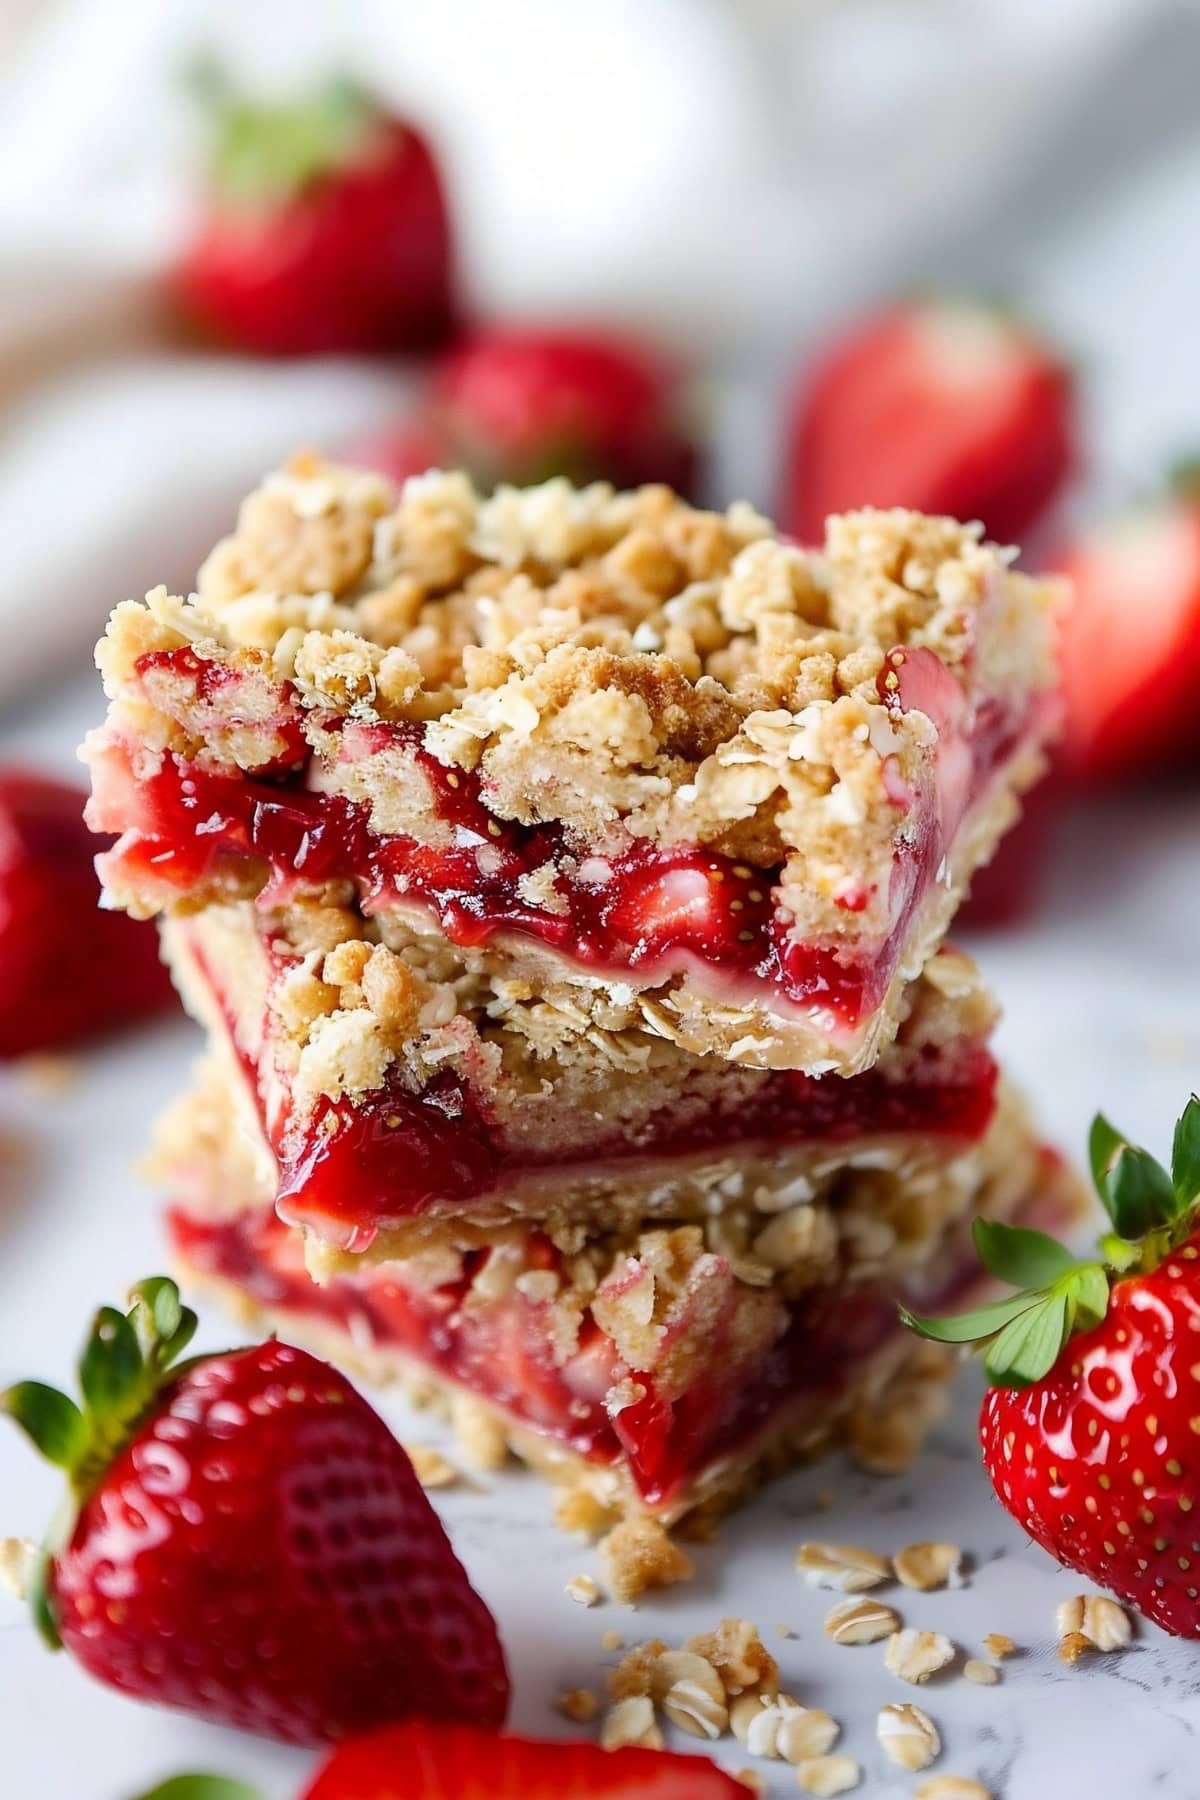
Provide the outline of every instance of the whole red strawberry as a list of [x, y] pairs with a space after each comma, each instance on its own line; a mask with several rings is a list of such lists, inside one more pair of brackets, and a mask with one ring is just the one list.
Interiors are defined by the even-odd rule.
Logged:
[[435, 465], [465, 467], [484, 489], [503, 481], [526, 486], [560, 474], [579, 484], [602, 478], [624, 488], [660, 481], [685, 494], [695, 492], [700, 460], [681, 369], [660, 351], [622, 335], [584, 327], [513, 325], [488, 328], [449, 351], [438, 366], [428, 404], [416, 419], [357, 447], [354, 457], [398, 479]]
[[1182, 473], [1163, 497], [1082, 533], [1070, 546], [1061, 565], [1071, 584], [1071, 600], [1061, 620], [1060, 650], [1065, 708], [1064, 754], [1070, 769], [1094, 778], [1110, 778], [1173, 765], [1200, 752], [1200, 719], [1195, 702], [1200, 679], [1200, 479], [1194, 467]]
[[100, 890], [94, 867], [96, 840], [82, 821], [86, 795], [74, 787], [23, 768], [0, 770], [0, 1059], [63, 1046], [84, 1037], [108, 1031], [173, 1004], [173, 990], [160, 958], [155, 930], [120, 913], [100, 910]]
[[822, 543], [826, 515], [866, 505], [899, 506], [983, 522], [990, 537], [1004, 543], [1023, 541], [1046, 514], [1077, 463], [1077, 434], [1072, 377], [1058, 356], [1026, 325], [1003, 310], [973, 299], [919, 298], [897, 304], [857, 326], [825, 352], [792, 404], [780, 514], [787, 531], [805, 543]]
[[253, 103], [231, 91], [223, 78], [207, 70], [205, 84], [214, 124], [206, 201], [174, 274], [176, 296], [198, 323], [235, 347], [272, 356], [422, 347], [447, 335], [454, 314], [452, 232], [438, 165], [425, 139], [349, 82], [335, 82], [308, 97], [273, 105]]
[[977, 1220], [975, 1241], [990, 1273], [1025, 1290], [959, 1318], [906, 1320], [924, 1335], [951, 1342], [986, 1341], [985, 1366], [993, 1382], [981, 1408], [980, 1431], [985, 1465], [999, 1498], [1022, 1527], [1058, 1559], [1120, 1596], [1168, 1632], [1200, 1637], [1200, 1100], [1193, 1096], [1177, 1125], [1170, 1173], [1145, 1151], [1131, 1145], [1100, 1116], [1092, 1126], [1091, 1161], [1097, 1187], [1112, 1224], [1095, 1261], [1080, 1262], [1044, 1234]]
[[372, 1729], [412, 1712], [502, 1723], [509, 1684], [493, 1619], [470, 1585], [400, 1445], [377, 1414], [336, 1370], [279, 1341], [177, 1364], [195, 1329], [195, 1315], [181, 1307], [175, 1283], [155, 1277], [136, 1288], [130, 1313], [101, 1308], [79, 1365], [82, 1408], [54, 1389], [25, 1381], [0, 1396], [1, 1405], [69, 1478], [70, 1506], [57, 1520], [42, 1555], [33, 1596], [35, 1617], [51, 1645], [64, 1647], [97, 1678], [134, 1696], [295, 1743], [314, 1743]]

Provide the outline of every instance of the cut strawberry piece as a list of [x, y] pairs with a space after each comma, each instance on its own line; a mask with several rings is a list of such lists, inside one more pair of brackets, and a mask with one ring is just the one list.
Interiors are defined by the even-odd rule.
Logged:
[[1200, 676], [1200, 501], [1194, 492], [1181, 492], [1086, 535], [1071, 548], [1063, 564], [1074, 593], [1061, 625], [1061, 654], [1066, 712], [1065, 748], [1069, 767], [1091, 776], [1114, 776], [1169, 763], [1200, 748], [1200, 714], [1195, 703]]
[[465, 467], [483, 489], [502, 481], [521, 485], [563, 475], [578, 483], [604, 478], [623, 488], [660, 481], [686, 494], [696, 491], [700, 452], [686, 418], [682, 372], [656, 349], [610, 333], [571, 327], [496, 326], [451, 349], [438, 368], [428, 406], [411, 422], [356, 446], [351, 458], [398, 479], [433, 465]]
[[746, 1787], [702, 1757], [631, 1747], [608, 1752], [588, 1742], [546, 1742], [497, 1735], [464, 1727], [445, 1728], [414, 1721], [338, 1749], [304, 1796], [304, 1800], [745, 1800]]
[[251, 104], [215, 80], [215, 126], [207, 203], [174, 277], [177, 296], [194, 319], [236, 347], [268, 355], [296, 355], [420, 346], [446, 336], [454, 315], [451, 228], [437, 162], [425, 138], [346, 83], [331, 84], [316, 96], [273, 106]]
[[856, 328], [827, 351], [793, 406], [781, 516], [786, 528], [803, 542], [820, 543], [827, 515], [865, 505], [900, 506], [984, 522], [990, 536], [1002, 542], [1020, 541], [1041, 521], [1078, 462], [1072, 379], [1059, 358], [1020, 321], [979, 301], [915, 300], [895, 306]]
[[100, 890], [93, 863], [96, 842], [83, 821], [84, 792], [24, 769], [0, 771], [0, 1058], [63, 1046], [90, 1035], [109, 1031], [171, 1005], [174, 991], [158, 956], [157, 933], [148, 926], [99, 907]]
[[129, 1314], [102, 1307], [78, 1368], [84, 1406], [37, 1382], [19, 1383], [0, 1396], [0, 1406], [68, 1476], [68, 1505], [55, 1519], [34, 1583], [33, 1614], [50, 1645], [65, 1648], [93, 1676], [126, 1694], [295, 1743], [317, 1743], [372, 1729], [413, 1712], [500, 1725], [507, 1707], [508, 1681], [493, 1619], [468, 1582], [406, 1456], [386, 1425], [340, 1373], [304, 1352], [276, 1342], [177, 1364], [197, 1325], [171, 1281], [156, 1277], [137, 1288]]

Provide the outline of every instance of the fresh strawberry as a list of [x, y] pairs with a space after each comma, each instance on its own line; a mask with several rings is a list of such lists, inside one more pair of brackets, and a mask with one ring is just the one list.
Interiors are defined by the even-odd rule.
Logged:
[[177, 296], [197, 322], [237, 348], [271, 356], [420, 347], [446, 336], [454, 315], [451, 227], [437, 163], [425, 139], [349, 83], [335, 82], [310, 97], [273, 105], [254, 103], [231, 92], [219, 76], [207, 80], [214, 127], [206, 202], [174, 275]]
[[1025, 1290], [961, 1317], [906, 1320], [924, 1335], [946, 1342], [986, 1341], [985, 1366], [993, 1383], [982, 1404], [980, 1432], [985, 1466], [1001, 1501], [1023, 1528], [1059, 1560], [1120, 1596], [1168, 1632], [1200, 1637], [1200, 1359], [1200, 1100], [1193, 1096], [1177, 1124], [1170, 1172], [1097, 1116], [1090, 1142], [1092, 1173], [1112, 1227], [1101, 1241], [1098, 1259], [1079, 1262], [1045, 1234], [978, 1220], [974, 1235], [982, 1259], [993, 1276]]
[[603, 477], [621, 488], [662, 481], [684, 493], [694, 492], [700, 458], [687, 419], [681, 370], [661, 354], [624, 336], [578, 327], [495, 326], [450, 350], [440, 364], [426, 409], [413, 422], [357, 448], [354, 458], [400, 477], [435, 464], [467, 467], [482, 488], [502, 481], [526, 485], [564, 474], [578, 484]]
[[1066, 712], [1065, 751], [1069, 766], [1090, 776], [1107, 777], [1164, 765], [1200, 750], [1200, 715], [1194, 702], [1200, 678], [1200, 486], [1194, 476], [1180, 481], [1163, 499], [1084, 535], [1068, 551], [1063, 566], [1074, 592], [1061, 624], [1061, 658]]
[[971, 299], [915, 299], [895, 305], [852, 330], [825, 353], [794, 403], [789, 430], [785, 486], [779, 507], [787, 530], [805, 543], [822, 543], [826, 515], [865, 505], [901, 506], [983, 522], [990, 536], [1002, 542], [1022, 541], [1044, 516], [1076, 466], [1077, 440], [1072, 380], [1066, 366], [1028, 327], [998, 308]]
[[509, 1683], [493, 1619], [468, 1582], [405, 1454], [381, 1419], [338, 1371], [278, 1341], [178, 1363], [197, 1325], [171, 1281], [155, 1277], [135, 1289], [130, 1313], [101, 1308], [79, 1365], [83, 1407], [39, 1382], [20, 1383], [0, 1397], [0, 1404], [69, 1478], [69, 1502], [48, 1537], [33, 1586], [34, 1615], [51, 1646], [65, 1646], [93, 1676], [131, 1695], [295, 1743], [314, 1743], [368, 1730], [414, 1712], [502, 1723]]
[[338, 1749], [304, 1796], [304, 1800], [745, 1800], [746, 1788], [704, 1758], [633, 1747], [608, 1752], [589, 1742], [541, 1742], [457, 1726], [447, 1728], [414, 1721]]
[[0, 1059], [56, 1047], [115, 1028], [173, 1004], [173, 990], [159, 958], [157, 936], [152, 927], [99, 907], [100, 891], [94, 868], [95, 839], [82, 821], [86, 795], [74, 787], [24, 769], [0, 770]]

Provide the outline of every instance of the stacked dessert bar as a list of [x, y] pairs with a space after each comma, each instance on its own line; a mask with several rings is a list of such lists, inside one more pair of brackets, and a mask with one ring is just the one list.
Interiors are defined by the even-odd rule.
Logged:
[[699, 1504], [724, 1505], [762, 1472], [843, 1437], [879, 1467], [906, 1461], [942, 1387], [941, 1353], [902, 1332], [896, 1301], [928, 1313], [958, 1304], [973, 1283], [972, 1217], [1043, 1218], [1070, 1207], [1073, 1185], [1037, 1140], [988, 1049], [994, 1010], [970, 962], [943, 942], [957, 903], [1039, 772], [1051, 719], [1050, 593], [972, 528], [900, 511], [835, 517], [819, 552], [782, 542], [749, 506], [697, 512], [660, 487], [624, 494], [556, 482], [481, 498], [463, 475], [433, 472], [395, 490], [375, 476], [300, 457], [251, 496], [186, 601], [161, 590], [117, 608], [99, 654], [111, 710], [88, 744], [94, 828], [121, 835], [99, 863], [110, 904], [164, 919], [164, 947], [182, 994], [210, 1040], [198, 1087], [159, 1127], [156, 1159], [170, 1186], [172, 1240], [187, 1271], [277, 1328], [446, 1401], [485, 1453], [511, 1448], [606, 1510], [674, 1519]]

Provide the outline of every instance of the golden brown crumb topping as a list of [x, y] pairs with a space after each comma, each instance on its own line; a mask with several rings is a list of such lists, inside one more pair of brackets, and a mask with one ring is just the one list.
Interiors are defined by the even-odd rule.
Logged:
[[[561, 480], [481, 498], [463, 473], [429, 472], [395, 491], [382, 478], [301, 456], [245, 501], [235, 532], [208, 557], [190, 601], [159, 591], [117, 608], [98, 658], [113, 705], [111, 731], [152, 753], [169, 749], [210, 764], [261, 770], [287, 751], [286, 722], [301, 724], [311, 748], [328, 750], [330, 721], [424, 722], [427, 746], [445, 767], [478, 771], [489, 808], [502, 819], [561, 822], [582, 854], [638, 837], [702, 844], [760, 867], [784, 864], [780, 900], [803, 928], [847, 929], [839, 900], [852, 880], [866, 893], [854, 929], [880, 925], [886, 915], [886, 871], [903, 817], [896, 795], [930, 782], [937, 729], [924, 712], [888, 710], [878, 688], [886, 654], [897, 646], [933, 650], [974, 703], [991, 693], [1020, 704], [1049, 681], [1049, 587], [1010, 569], [1008, 553], [982, 541], [979, 528], [898, 510], [832, 518], [820, 552], [779, 541], [766, 520], [742, 503], [721, 514], [693, 510], [663, 487], [618, 494], [603, 483], [577, 490]], [[364, 775], [353, 760], [325, 761], [325, 785], [371, 800], [377, 829], [414, 829], [413, 771], [380, 756]], [[143, 656], [183, 647], [236, 680], [204, 684], [146, 674]]]

